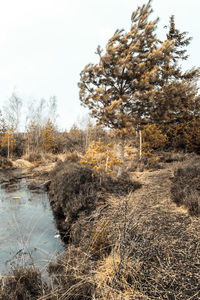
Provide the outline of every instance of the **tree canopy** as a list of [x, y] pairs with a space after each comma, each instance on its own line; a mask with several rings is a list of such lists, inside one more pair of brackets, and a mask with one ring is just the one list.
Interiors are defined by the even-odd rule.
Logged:
[[176, 29], [175, 24], [174, 17], [170, 17], [169, 31], [166, 36], [166, 40], [160, 41], [157, 37], [156, 33], [158, 18], [152, 21], [148, 19], [152, 12], [151, 0], [149, 0], [147, 4], [140, 7], [132, 14], [130, 31], [116, 30], [115, 34], [108, 41], [105, 52], [98, 46], [97, 53], [100, 61], [96, 64], [89, 63], [81, 72], [79, 85], [80, 89], [80, 100], [83, 105], [88, 107], [92, 116], [96, 118], [100, 123], [108, 127], [117, 129], [125, 132], [134, 125], [141, 126], [142, 124], [179, 122], [185, 118], [199, 111], [197, 100], [197, 90], [196, 81], [199, 77], [199, 69], [193, 69], [186, 72], [182, 71], [180, 61], [187, 59], [186, 49], [184, 47], [188, 45], [191, 39], [186, 37], [186, 32], [181, 33]]

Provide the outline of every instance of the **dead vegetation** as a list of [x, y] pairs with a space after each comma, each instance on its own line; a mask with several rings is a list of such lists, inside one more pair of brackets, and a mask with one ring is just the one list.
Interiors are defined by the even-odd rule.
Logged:
[[181, 205], [186, 207], [191, 215], [199, 216], [200, 214], [200, 160], [194, 161], [195, 160], [191, 160], [184, 166], [176, 169], [174, 174], [174, 178], [172, 179], [173, 183], [171, 190], [171, 195], [172, 199], [177, 205], [181, 206]]
[[0, 169], [8, 169], [13, 167], [12, 161], [11, 160], [4, 157], [0, 156]]
[[2, 277], [0, 281], [0, 299], [3, 300], [33, 300], [38, 299], [45, 294], [47, 294], [48, 288], [46, 283], [42, 280], [41, 275], [40, 273], [36, 271], [34, 267], [22, 267], [18, 269], [14, 269], [11, 273], [6, 276]]
[[73, 243], [78, 244], [81, 237], [90, 238], [91, 224], [87, 222], [87, 218], [90, 217], [92, 212], [102, 205], [106, 205], [106, 198], [108, 194], [124, 195], [140, 187], [139, 183], [133, 180], [128, 179], [113, 179], [109, 177], [101, 181], [99, 177], [94, 175], [90, 169], [84, 168], [79, 164], [67, 161], [63, 163], [59, 162], [54, 170], [50, 174], [51, 183], [49, 193], [51, 206], [56, 217], [58, 227], [66, 241], [70, 239]]
[[[65, 299], [75, 300], [98, 299], [104, 300], [139, 299], [186, 299], [197, 300], [200, 296], [199, 268], [200, 264], [200, 239], [199, 235], [200, 229], [199, 218], [183, 207], [182, 202], [177, 205], [173, 198], [173, 189], [180, 199], [179, 191], [184, 191], [188, 201], [193, 197], [194, 191], [198, 189], [200, 161], [198, 156], [169, 155], [164, 159], [164, 155], [157, 158], [163, 168], [140, 171], [139, 167], [133, 172], [129, 172], [129, 180], [125, 174], [119, 181], [110, 179], [100, 184], [98, 178], [92, 175], [90, 170], [70, 161], [63, 163], [59, 162], [51, 174], [50, 198], [52, 207], [59, 222], [60, 230], [68, 244], [64, 255], [58, 259], [57, 263], [48, 265], [51, 282], [49, 287], [39, 281], [32, 280], [36, 288], [39, 282], [42, 287], [34, 298], [29, 298], [27, 287], [23, 288], [28, 298], [19, 298], [16, 290], [19, 280], [15, 280], [12, 284], [12, 299], [36, 299], [44, 300]], [[1, 287], [1, 292], [7, 290], [5, 283]], [[1, 299], [11, 299], [5, 297]]]

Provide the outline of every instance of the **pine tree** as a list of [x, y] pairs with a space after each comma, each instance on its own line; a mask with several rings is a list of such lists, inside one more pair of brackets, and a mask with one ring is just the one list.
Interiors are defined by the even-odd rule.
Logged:
[[187, 37], [188, 32], [181, 32], [176, 28], [175, 21], [175, 17], [173, 14], [170, 18], [169, 27], [169, 31], [167, 34], [167, 39], [169, 40], [173, 40], [175, 48], [174, 47], [174, 52], [173, 59], [175, 62], [181, 60], [179, 59], [186, 60], [187, 60], [189, 56], [185, 47], [189, 45], [192, 39], [191, 37]]
[[87, 151], [83, 157], [80, 161], [80, 163], [84, 166], [88, 167], [93, 170], [93, 174], [99, 174], [101, 179], [104, 177], [115, 173], [115, 167], [121, 165], [121, 161], [112, 148], [113, 148], [113, 144], [107, 144], [105, 145], [100, 138], [97, 142], [93, 141], [91, 143]]
[[167, 40], [172, 42], [173, 46], [170, 50], [169, 54], [165, 56], [163, 61], [159, 67], [160, 71], [160, 79], [157, 86], [157, 92], [154, 121], [170, 124], [175, 123], [186, 122], [192, 118], [195, 114], [199, 114], [199, 102], [197, 96], [198, 91], [197, 84], [197, 80], [199, 79], [200, 69], [198, 68], [192, 68], [191, 70], [183, 71], [182, 66], [182, 61], [187, 60], [188, 56], [186, 47], [190, 44], [191, 37], [187, 38], [187, 32], [181, 32], [176, 28], [175, 23], [174, 16], [171, 16], [170, 20], [169, 31], [167, 34]]
[[[172, 42], [167, 41], [161, 45], [155, 34], [158, 19], [151, 21], [147, 20], [152, 12], [151, 4], [151, 0], [147, 4], [140, 7], [132, 14], [132, 24], [129, 33], [122, 30], [117, 30], [114, 35], [108, 42], [105, 53], [98, 46], [97, 53], [99, 56], [99, 64], [88, 64], [81, 73], [81, 80], [79, 84], [80, 90], [80, 99], [83, 105], [87, 106], [90, 110], [92, 115], [102, 124], [108, 127], [116, 129], [121, 135], [122, 140], [127, 136], [134, 125], [140, 125], [149, 115], [149, 107], [155, 94], [154, 87], [155, 83], [158, 77], [158, 65], [162, 60], [164, 55], [169, 52]], [[123, 144], [121, 150], [123, 152]]]
[[[182, 62], [188, 59], [187, 48], [193, 38], [187, 36], [187, 32], [181, 32], [176, 28], [174, 16], [171, 16], [167, 36], [167, 40], [172, 41], [174, 45], [169, 54], [165, 59], [160, 67], [161, 79], [157, 88], [158, 90], [157, 118], [163, 125], [163, 132], [166, 133], [171, 141], [170, 145], [175, 149], [188, 149], [189, 140], [186, 139], [188, 130], [191, 123], [195, 123], [194, 119], [199, 118], [200, 108], [200, 98], [197, 96], [198, 92], [197, 80], [199, 79], [200, 71], [199, 67], [184, 71], [182, 67]], [[159, 103], [160, 100], [162, 104]]]
[[[180, 61], [187, 59], [186, 51], [185, 47], [189, 44], [191, 39], [186, 37], [186, 32], [181, 33], [175, 28], [174, 16], [170, 20], [169, 32], [165, 41], [159, 41], [156, 35], [156, 30], [158, 19], [149, 22], [149, 17], [152, 12], [151, 4], [152, 0], [149, 0], [147, 4], [140, 7], [132, 14], [132, 22], [130, 31], [117, 30], [114, 35], [108, 42], [105, 53], [98, 46], [97, 53], [99, 56], [99, 64], [88, 64], [81, 73], [81, 77], [79, 85], [80, 89], [80, 99], [82, 103], [90, 109], [91, 115], [95, 117], [99, 123], [116, 130], [121, 133], [122, 140], [130, 134], [130, 129], [134, 126], [141, 131], [142, 127], [151, 124], [165, 124], [178, 123], [191, 118], [194, 114], [198, 114], [197, 91], [196, 81], [199, 77], [199, 69], [193, 69], [186, 72], [182, 71]], [[142, 144], [142, 138], [140, 133], [140, 140]], [[123, 153], [123, 142], [121, 149]], [[120, 158], [124, 157], [122, 152]]]
[[52, 123], [51, 121], [48, 121], [42, 130], [41, 133], [39, 144], [39, 145], [44, 151], [51, 152], [55, 151], [56, 148], [55, 137], [54, 138], [55, 127]]

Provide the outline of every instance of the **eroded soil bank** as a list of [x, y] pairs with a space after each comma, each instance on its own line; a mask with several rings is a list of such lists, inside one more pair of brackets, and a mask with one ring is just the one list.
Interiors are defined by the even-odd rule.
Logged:
[[[81, 167], [79, 163], [64, 162], [60, 162], [50, 174], [49, 200], [56, 219], [58, 228], [66, 242], [71, 242], [75, 245], [79, 245], [80, 240], [86, 240], [90, 239], [93, 221], [95, 221], [102, 216], [99, 210], [106, 210], [107, 204], [107, 198], [112, 195], [118, 197], [127, 195], [127, 194], [136, 190], [142, 186], [138, 182], [128, 179], [115, 179], [107, 178], [100, 182], [100, 178], [93, 175], [91, 170], [86, 168]], [[92, 217], [93, 213], [97, 213], [95, 219]]]

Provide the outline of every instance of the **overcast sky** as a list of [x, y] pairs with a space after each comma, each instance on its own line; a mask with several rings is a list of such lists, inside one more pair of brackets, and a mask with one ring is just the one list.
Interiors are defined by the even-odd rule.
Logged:
[[[86, 110], [80, 106], [78, 84], [80, 72], [86, 64], [96, 62], [95, 50], [99, 44], [104, 48], [108, 40], [118, 28], [128, 30], [131, 24], [130, 19], [132, 12], [139, 6], [148, 1], [140, 0], [18, 0], [0, 0], [0, 108], [14, 91], [24, 100], [24, 109], [29, 101], [43, 98], [48, 99], [52, 96], [57, 96], [59, 118], [58, 122], [59, 128], [68, 129], [75, 123], [79, 122], [86, 114]], [[182, 31], [188, 31], [193, 38], [192, 42], [188, 49], [190, 56], [187, 63], [187, 68], [194, 66], [200, 66], [199, 50], [200, 46], [200, 16], [200, 0], [153, 0], [154, 17], [160, 16], [159, 26], [161, 35], [164, 31], [163, 26], [168, 24], [170, 15], [174, 14], [177, 27]]]

